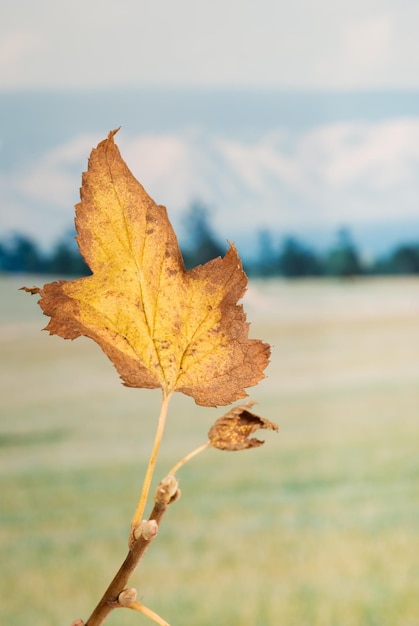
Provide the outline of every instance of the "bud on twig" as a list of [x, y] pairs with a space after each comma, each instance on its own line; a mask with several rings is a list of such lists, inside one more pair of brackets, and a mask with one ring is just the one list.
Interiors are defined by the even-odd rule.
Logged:
[[133, 603], [136, 601], [137, 595], [137, 590], [134, 588], [127, 588], [122, 591], [118, 596], [118, 602], [119, 606], [124, 607], [128, 607]]
[[72, 622], [70, 626], [85, 626], [85, 624], [84, 622], [80, 617]]
[[174, 475], [168, 474], [159, 484], [156, 491], [155, 498], [155, 503], [164, 505], [171, 503], [179, 497], [180, 493], [178, 490], [178, 482]]
[[154, 520], [142, 520], [138, 526], [133, 529], [133, 535], [135, 540], [137, 540], [141, 537], [148, 541], [152, 540], [156, 536], [158, 532], [158, 523]]

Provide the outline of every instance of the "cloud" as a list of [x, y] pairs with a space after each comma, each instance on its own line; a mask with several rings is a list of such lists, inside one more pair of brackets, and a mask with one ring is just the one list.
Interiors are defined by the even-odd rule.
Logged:
[[[419, 117], [394, 119], [373, 123], [351, 121], [319, 125], [300, 132], [290, 132], [283, 128], [275, 129], [252, 141], [234, 139], [226, 135], [214, 135], [198, 128], [177, 132], [131, 136], [122, 133], [116, 138], [125, 161], [156, 202], [167, 206], [175, 227], [181, 214], [193, 200], [202, 200], [214, 209], [214, 224], [225, 239], [247, 229], [253, 232], [263, 227], [282, 232], [325, 226], [332, 228], [345, 224], [353, 225], [417, 217], [419, 190]], [[16, 227], [23, 230], [30, 224], [32, 231], [45, 240], [46, 233], [56, 237], [68, 227], [73, 217], [73, 204], [77, 202], [81, 171], [85, 168], [88, 154], [97, 141], [91, 136], [84, 135], [55, 148], [21, 172], [15, 172], [2, 179], [3, 206], [15, 207], [3, 220], [2, 228], [10, 227], [13, 216], [17, 219]]]
[[22, 70], [26, 61], [32, 52], [37, 49], [38, 37], [34, 32], [27, 29], [20, 28], [6, 33], [0, 38], [0, 72], [5, 73]]
[[16, 193], [32, 201], [50, 206], [52, 210], [59, 211], [68, 205], [68, 199], [73, 197], [76, 202], [78, 198], [78, 189], [80, 185], [80, 167], [83, 162], [83, 169], [86, 169], [87, 157], [95, 141], [92, 136], [82, 136], [49, 151], [41, 158], [34, 163], [28, 166], [16, 176], [10, 178], [8, 184]]
[[334, 29], [335, 37], [334, 44], [327, 57], [320, 52], [312, 57], [319, 85], [326, 87], [332, 84], [334, 88], [378, 89], [385, 88], [417, 88], [419, 84], [419, 46], [416, 34], [419, 17], [419, 6], [413, 2], [399, 3], [395, 1], [379, 3], [367, 0], [361, 4], [357, 2], [348, 4], [348, 11], [337, 16]]
[[360, 222], [416, 216], [419, 191], [419, 118], [403, 118], [377, 123], [364, 123], [350, 122], [326, 125], [313, 129], [300, 138], [296, 145], [295, 156], [298, 172], [295, 183], [316, 218], [332, 221], [343, 220]]
[[[201, 137], [200, 144], [193, 146], [193, 154], [207, 154], [207, 160], [191, 158], [188, 162], [179, 160], [178, 165], [184, 172], [171, 183], [183, 186], [183, 197], [188, 198], [188, 180], [205, 180], [210, 193], [203, 197], [219, 209], [215, 219], [221, 227], [234, 227], [239, 219], [241, 227], [265, 223], [280, 228], [300, 227], [319, 223], [332, 224], [377, 221], [416, 217], [419, 191], [419, 118], [402, 118], [378, 123], [346, 122], [319, 126], [302, 133], [272, 132], [253, 142], [238, 141], [225, 137]], [[159, 182], [164, 188], [168, 171]]]
[[22, 169], [18, 168], [0, 175], [0, 203], [3, 208], [0, 219], [0, 232], [7, 233], [17, 231], [26, 233], [44, 244], [49, 245], [62, 236], [67, 229], [71, 227], [74, 213], [73, 208], [79, 197], [78, 190], [80, 186], [81, 171], [86, 168], [88, 154], [95, 141], [92, 136], [85, 135], [46, 152], [43, 156], [26, 164]]
[[81, 0], [44, 0], [41, 4], [30, 0], [9, 3], [0, 23], [0, 35], [3, 39], [3, 61], [0, 65], [0, 80], [3, 88], [67, 88], [149, 84], [158, 85], [179, 85], [270, 86], [284, 88], [335, 88], [419, 87], [419, 63], [417, 29], [419, 10], [415, 2], [363, 0], [340, 2], [333, 0], [301, 0], [297, 3], [280, 0], [260, 0], [256, 3], [233, 0], [226, 2], [198, 3], [194, 0], [147, 2], [143, 0], [102, 0], [100, 4]]
[[395, 38], [395, 25], [392, 17], [389, 13], [372, 16], [368, 16], [346, 25], [343, 32], [341, 53], [342, 57], [342, 73], [349, 77], [372, 81], [376, 72], [382, 70], [383, 66], [387, 65], [390, 59], [396, 43]]
[[417, 167], [419, 160], [419, 118], [413, 119], [399, 119], [392, 122], [383, 122], [372, 125], [356, 123], [338, 125], [330, 129], [328, 134], [329, 146], [329, 151], [326, 157], [324, 167], [324, 183], [339, 187], [346, 187], [356, 184], [362, 184], [378, 192], [385, 191], [403, 185], [409, 186], [417, 184]]
[[116, 139], [125, 160], [148, 191], [158, 203], [177, 207], [185, 207], [194, 199], [208, 194], [208, 176], [211, 165], [211, 160], [204, 150], [199, 149], [200, 141], [195, 138], [193, 133], [153, 134], [129, 138], [122, 135]]

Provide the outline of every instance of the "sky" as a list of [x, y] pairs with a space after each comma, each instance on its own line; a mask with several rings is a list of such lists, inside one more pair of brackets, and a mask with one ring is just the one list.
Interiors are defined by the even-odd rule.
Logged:
[[419, 63], [417, 29], [419, 21], [419, 5], [416, 0], [301, 0], [295, 2], [280, 0], [151, 0], [5, 0], [1, 0], [0, 39], [0, 84], [2, 88], [70, 88], [150, 84], [186, 86], [212, 85], [309, 89], [419, 88]]
[[293, 2], [281, 0], [175, 0], [60, 0], [0, 0], [0, 234], [21, 230], [49, 245], [70, 225], [89, 151], [113, 128], [123, 125], [117, 141], [130, 168], [156, 200], [172, 210], [175, 226], [186, 206], [198, 198], [211, 207], [216, 230], [229, 240], [264, 227], [277, 231], [335, 232], [340, 225], [350, 225], [361, 238], [367, 231], [378, 239], [387, 223], [387, 235], [405, 237], [419, 230], [419, 58], [419, 3], [415, 0], [305, 0]]

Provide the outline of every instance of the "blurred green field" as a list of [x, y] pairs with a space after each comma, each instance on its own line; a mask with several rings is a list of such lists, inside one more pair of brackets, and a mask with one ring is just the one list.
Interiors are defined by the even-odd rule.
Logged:
[[[279, 424], [280, 434], [267, 433], [265, 447], [233, 454], [210, 450], [180, 470], [182, 498], [172, 506], [132, 582], [138, 589], [140, 599], [175, 626], [417, 626], [419, 622], [419, 287], [418, 279], [366, 280], [347, 282], [252, 282], [245, 302], [253, 336], [273, 343], [273, 355], [267, 378], [250, 393], [259, 404], [256, 411]], [[158, 414], [160, 392], [123, 388], [111, 364], [92, 341], [81, 339], [71, 343], [39, 331], [47, 323], [33, 297], [18, 291], [18, 286], [40, 284], [45, 280], [28, 276], [0, 278], [1, 393], [0, 398], [0, 540], [1, 586], [0, 623], [10, 626], [68, 626], [75, 617], [87, 617], [125, 555], [129, 522], [137, 500]], [[180, 457], [204, 441], [210, 425], [224, 410], [199, 408], [191, 400], [178, 394], [172, 404], [156, 478], [160, 479]], [[114, 611], [107, 625], [150, 624], [149, 620], [131, 611]]]

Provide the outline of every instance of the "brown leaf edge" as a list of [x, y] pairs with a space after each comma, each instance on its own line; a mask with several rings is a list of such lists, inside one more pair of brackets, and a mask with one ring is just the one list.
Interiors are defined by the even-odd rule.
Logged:
[[[38, 303], [50, 321], [44, 329], [65, 339], [74, 339], [82, 335], [89, 337], [96, 342], [115, 366], [125, 386], [154, 389], [160, 387], [167, 394], [176, 391], [193, 397], [197, 405], [208, 406], [228, 405], [247, 396], [246, 389], [259, 383], [269, 362], [270, 346], [262, 341], [248, 337], [249, 327], [243, 305], [238, 303], [246, 291], [247, 279], [235, 246], [231, 243], [226, 255], [197, 267], [185, 270], [176, 238], [164, 207], [157, 206], [128, 169], [113, 139], [116, 129], [91, 152], [88, 171], [83, 174], [81, 198], [82, 202], [76, 205], [77, 238], [80, 252], [93, 272], [90, 285], [94, 284], [95, 267], [90, 256], [94, 252], [90, 248], [92, 224], [87, 228], [79, 218], [91, 212], [88, 193], [84, 191], [90, 171], [92, 175], [97, 170], [92, 164], [105, 149], [106, 167], [114, 185], [121, 173], [128, 178], [134, 192], [147, 201], [146, 221], [153, 216], [153, 221], [170, 234], [163, 247], [159, 245], [161, 259], [164, 252], [169, 274], [175, 269], [186, 292], [192, 297], [200, 284], [199, 298], [205, 298], [214, 291], [220, 293], [215, 302], [217, 308], [215, 325], [195, 335], [185, 351], [183, 344], [179, 353], [170, 355], [171, 332], [168, 341], [166, 335], [157, 342], [151, 337], [156, 358], [152, 368], [137, 354], [128, 355], [116, 345], [115, 339], [119, 337], [124, 343], [129, 341], [125, 334], [117, 331], [103, 334], [95, 324], [80, 321], [79, 302], [67, 293], [67, 285], [86, 283], [84, 278], [68, 282], [61, 280], [46, 284], [42, 287], [22, 287], [23, 291], [41, 296]], [[217, 346], [217, 351], [208, 350], [206, 344]], [[202, 310], [203, 319], [208, 317], [205, 305]], [[181, 362], [185, 359], [189, 366], [183, 368]], [[172, 330], [178, 333], [177, 320]], [[169, 258], [176, 263], [170, 269]], [[134, 218], [129, 211], [130, 221]], [[200, 355], [201, 346], [205, 352]], [[101, 183], [106, 186], [106, 178]], [[170, 305], [167, 314], [170, 318]], [[166, 373], [163, 362], [168, 368]]]
[[255, 402], [250, 401], [244, 404], [240, 405], [233, 408], [224, 415], [216, 420], [216, 421], [209, 431], [208, 435], [211, 446], [221, 450], [232, 451], [242, 450], [262, 446], [265, 442], [256, 438], [249, 438], [249, 436], [259, 429], [278, 431], [278, 425], [265, 418], [256, 415], [250, 411]]

